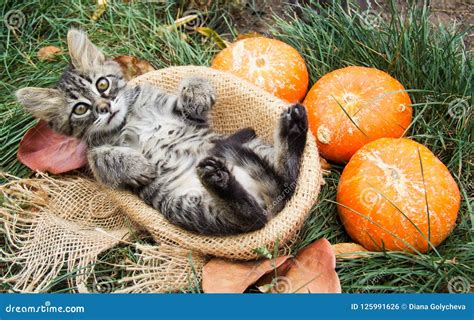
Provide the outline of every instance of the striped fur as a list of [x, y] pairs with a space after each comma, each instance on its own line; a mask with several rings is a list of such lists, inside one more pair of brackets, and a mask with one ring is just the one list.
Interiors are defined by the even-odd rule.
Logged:
[[[301, 105], [292, 105], [283, 113], [275, 133], [275, 146], [268, 145], [259, 140], [252, 128], [243, 129], [229, 136], [217, 134], [209, 128], [208, 115], [215, 101], [215, 94], [212, 87], [205, 79], [197, 78], [184, 79], [176, 95], [169, 95], [150, 85], [133, 86], [126, 83], [118, 65], [104, 56], [81, 31], [71, 30], [68, 34], [68, 42], [72, 63], [63, 75], [55, 89], [25, 88], [17, 92], [18, 99], [34, 116], [48, 121], [51, 127], [60, 133], [78, 137], [87, 142], [89, 164], [97, 180], [112, 187], [129, 189], [141, 197], [144, 201], [162, 212], [172, 223], [194, 232], [211, 235], [228, 235], [251, 231], [263, 227], [267, 221], [281, 210], [294, 192], [300, 161], [306, 140], [307, 126], [306, 110]], [[108, 83], [107, 90], [101, 90], [100, 82]]]

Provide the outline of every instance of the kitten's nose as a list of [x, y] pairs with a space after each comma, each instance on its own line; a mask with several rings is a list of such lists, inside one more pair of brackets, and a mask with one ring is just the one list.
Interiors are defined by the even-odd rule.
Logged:
[[99, 114], [105, 114], [110, 112], [110, 104], [106, 101], [101, 101], [97, 103], [96, 107]]

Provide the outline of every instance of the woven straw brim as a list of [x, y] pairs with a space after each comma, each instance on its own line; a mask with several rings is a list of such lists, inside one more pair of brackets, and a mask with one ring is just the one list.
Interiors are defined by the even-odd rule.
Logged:
[[[226, 237], [204, 236], [189, 232], [169, 223], [161, 214], [134, 195], [127, 192], [108, 189], [107, 191], [119, 207], [136, 223], [150, 232], [153, 237], [160, 243], [175, 245], [198, 252], [203, 254], [227, 258], [250, 260], [258, 257], [254, 249], [264, 247], [272, 249], [276, 241], [281, 245], [287, 244], [294, 239], [316, 201], [322, 182], [321, 170], [317, 148], [313, 135], [309, 132], [303, 157], [301, 169], [295, 193], [284, 209], [263, 228], [257, 231], [239, 235]], [[133, 80], [134, 83], [151, 83], [170, 93], [176, 93], [179, 82], [185, 77], [197, 76], [209, 79], [217, 91], [217, 100], [212, 112], [211, 118], [212, 126], [218, 133], [232, 133], [241, 128], [250, 127], [254, 128], [259, 137], [272, 144], [274, 131], [281, 113], [289, 104], [245, 81], [230, 74], [206, 67], [190, 66], [166, 68], [145, 74]]]

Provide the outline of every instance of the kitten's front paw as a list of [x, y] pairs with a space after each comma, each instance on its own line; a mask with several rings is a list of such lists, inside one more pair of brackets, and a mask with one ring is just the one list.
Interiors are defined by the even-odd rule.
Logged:
[[305, 137], [308, 130], [308, 126], [307, 113], [305, 107], [299, 104], [295, 104], [290, 106], [287, 110], [283, 112], [281, 122], [282, 120], [282, 124], [281, 128], [282, 130], [281, 134], [288, 137], [290, 141], [291, 140], [297, 139], [299, 136], [302, 140], [304, 136]]
[[209, 81], [205, 79], [196, 77], [192, 77], [183, 79], [180, 85], [179, 92], [179, 97], [183, 110], [182, 109], [183, 114], [192, 118], [202, 118], [212, 107], [215, 101], [215, 91]]
[[141, 155], [135, 155], [126, 160], [130, 161], [127, 165], [128, 169], [126, 173], [125, 183], [135, 188], [146, 185], [150, 184], [157, 176], [156, 167], [152, 164], [145, 158]]
[[96, 179], [105, 184], [114, 188], [128, 186], [133, 187], [137, 187], [149, 184], [156, 178], [156, 168], [141, 154], [132, 149], [123, 147], [102, 146], [89, 151], [88, 156], [88, 161]]
[[203, 183], [208, 186], [214, 188], [225, 189], [228, 185], [230, 178], [230, 173], [224, 162], [220, 159], [213, 157], [207, 157], [200, 162], [197, 167], [197, 171], [198, 175]]

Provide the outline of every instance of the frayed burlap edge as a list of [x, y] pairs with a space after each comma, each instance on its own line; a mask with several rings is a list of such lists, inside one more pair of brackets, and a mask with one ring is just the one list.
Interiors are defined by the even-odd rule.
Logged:
[[[68, 191], [74, 191], [78, 178], [58, 180], [42, 175], [36, 179], [19, 179], [7, 177], [10, 181], [0, 186], [2, 199], [0, 229], [6, 240], [5, 246], [1, 250], [0, 260], [8, 267], [2, 273], [0, 280], [11, 287], [12, 292], [47, 292], [63, 269], [76, 275], [68, 280], [71, 288], [85, 287], [85, 282], [94, 269], [94, 265], [100, 253], [117, 245], [121, 239], [127, 239], [131, 223], [126, 216], [122, 214], [119, 208], [110, 206], [105, 197], [89, 196], [85, 195], [85, 201], [90, 200], [98, 210], [94, 211], [76, 205], [70, 198]], [[90, 182], [91, 191], [96, 188], [96, 184]], [[15, 275], [10, 272], [11, 268], [16, 270]]]
[[[75, 275], [67, 277], [69, 290], [83, 293], [92, 292], [104, 293], [109, 292], [159, 292], [198, 291], [201, 278], [201, 270], [206, 260], [205, 256], [181, 248], [164, 245], [145, 245], [128, 241], [138, 228], [108, 197], [103, 187], [85, 177], [67, 177], [59, 180], [44, 174], [38, 174], [39, 178], [23, 179], [3, 175], [9, 181], [0, 186], [0, 194], [3, 198], [0, 210], [0, 233], [4, 236], [5, 242], [0, 251], [0, 263], [5, 267], [0, 273], [0, 280], [14, 292], [46, 292], [50, 290], [63, 271]], [[94, 274], [94, 267], [100, 254], [114, 247], [120, 243], [136, 247], [138, 262], [127, 261], [117, 265], [125, 270], [128, 276], [121, 279], [112, 279], [102, 275], [98, 277]]]
[[[282, 212], [269, 222], [265, 228], [251, 233], [228, 237], [210, 237], [193, 234], [168, 223], [160, 214], [132, 194], [106, 188], [85, 177], [69, 177], [59, 180], [43, 175], [36, 179], [19, 179], [8, 177], [9, 182], [0, 187], [3, 197], [0, 212], [1, 233], [5, 234], [7, 242], [1, 252], [1, 262], [10, 267], [14, 266], [20, 269], [14, 275], [3, 271], [0, 280], [11, 284], [12, 291], [27, 292], [43, 292], [49, 290], [52, 282], [65, 267], [68, 272], [77, 272], [70, 285], [81, 292], [87, 292], [86, 281], [93, 272], [98, 255], [122, 242], [127, 242], [129, 234], [137, 229], [146, 229], [158, 243], [157, 247], [134, 244], [138, 251], [138, 261], [123, 266], [131, 275], [120, 280], [125, 287], [117, 292], [156, 292], [193, 291], [200, 279], [202, 267], [209, 256], [248, 260], [257, 258], [256, 248], [265, 247], [272, 250], [277, 240], [281, 246], [288, 246], [294, 240], [317, 198], [322, 180], [319, 159], [314, 138], [309, 134], [303, 158], [301, 171], [295, 194]], [[229, 74], [203, 67], [174, 67], [149, 73], [134, 80], [151, 82], [170, 92], [175, 90], [180, 79], [186, 76], [199, 76], [208, 78], [217, 89], [218, 99], [212, 115], [213, 126], [217, 131], [229, 133], [246, 126], [253, 127], [264, 140], [271, 142], [274, 128], [280, 114], [287, 104], [250, 84]]]
[[125, 268], [131, 272], [131, 276], [121, 279], [121, 283], [125, 284], [125, 288], [114, 291], [117, 293], [142, 293], [165, 292], [174, 292], [178, 291], [187, 292], [200, 292], [202, 273], [202, 269], [208, 259], [204, 256], [191, 251], [177, 247], [162, 244], [158, 246], [144, 245], [137, 245], [136, 248], [140, 251], [137, 263], [129, 263]]

